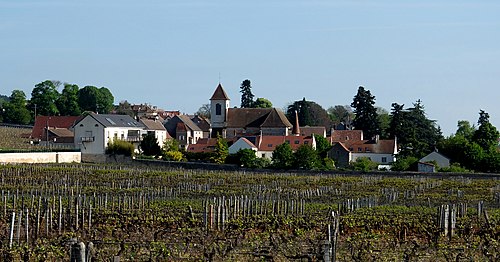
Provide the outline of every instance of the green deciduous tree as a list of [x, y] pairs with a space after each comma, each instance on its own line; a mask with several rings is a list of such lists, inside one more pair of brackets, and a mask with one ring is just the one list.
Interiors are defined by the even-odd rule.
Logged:
[[3, 103], [2, 113], [3, 117], [3, 122], [7, 123], [18, 124], [30, 124], [31, 118], [30, 111], [26, 107], [27, 103], [26, 96], [24, 92], [20, 90], [13, 90], [8, 102]]
[[294, 167], [300, 169], [304, 169], [311, 170], [316, 169], [321, 167], [321, 164], [319, 156], [316, 150], [310, 145], [301, 145], [294, 154]]
[[66, 83], [59, 97], [56, 102], [57, 107], [59, 111], [60, 115], [67, 116], [79, 116], [81, 113], [80, 107], [78, 101], [78, 96], [79, 86], [72, 84], [68, 84]]
[[30, 108], [33, 111], [36, 105], [38, 115], [44, 115], [49, 116], [58, 115], [59, 111], [57, 107], [56, 102], [59, 98], [59, 93], [53, 81], [47, 80], [40, 83], [34, 86], [36, 87], [31, 91]]
[[352, 119], [354, 119], [354, 114], [352, 111], [351, 107], [347, 105], [336, 105], [327, 109], [328, 114], [334, 125], [343, 124], [350, 126], [351, 124]]
[[273, 152], [272, 159], [272, 165], [274, 168], [281, 169], [287, 169], [292, 168], [294, 160], [293, 152], [291, 147], [289, 143], [284, 143], [282, 144], [277, 146]]
[[100, 113], [109, 113], [113, 108], [114, 97], [108, 89], [104, 87], [98, 88], [94, 86], [86, 86], [78, 91], [78, 100], [80, 107], [82, 111], [90, 111]]
[[272, 108], [273, 104], [272, 106], [272, 102], [265, 98], [257, 98], [255, 102], [253, 104], [253, 108]]
[[379, 165], [375, 162], [366, 157], [359, 157], [361, 158], [357, 158], [352, 164], [351, 162], [351, 166], [354, 170], [359, 171], [367, 172], [369, 171], [376, 170], [378, 166]]
[[203, 104], [198, 110], [195, 114], [201, 117], [203, 117], [207, 119], [210, 119], [210, 104]]
[[214, 155], [211, 160], [215, 163], [220, 164], [224, 164], [226, 159], [229, 154], [228, 145], [226, 140], [219, 135], [218, 134], [217, 141], [217, 142], [215, 146]]
[[380, 134], [380, 125], [378, 117], [377, 110], [375, 106], [375, 96], [373, 96], [369, 90], [364, 90], [366, 89], [360, 85], [351, 105], [354, 110], [355, 117], [352, 123], [356, 130], [363, 130], [364, 136], [370, 138]]
[[499, 134], [498, 130], [489, 122], [489, 114], [484, 111], [485, 110], [480, 110], [478, 123], [479, 127], [474, 133], [471, 140], [475, 142], [479, 145], [486, 151], [493, 150], [494, 147], [498, 146], [498, 142]]
[[251, 81], [247, 79], [243, 81], [240, 87], [241, 99], [241, 108], [250, 108], [253, 106], [254, 100], [254, 96], [251, 90]]

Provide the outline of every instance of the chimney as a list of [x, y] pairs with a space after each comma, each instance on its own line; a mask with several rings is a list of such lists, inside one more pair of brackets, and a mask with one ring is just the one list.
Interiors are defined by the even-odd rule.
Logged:
[[292, 134], [295, 136], [299, 136], [300, 134], [300, 129], [299, 124], [298, 113], [296, 109], [295, 112], [295, 117], [296, 119], [295, 124], [293, 128]]

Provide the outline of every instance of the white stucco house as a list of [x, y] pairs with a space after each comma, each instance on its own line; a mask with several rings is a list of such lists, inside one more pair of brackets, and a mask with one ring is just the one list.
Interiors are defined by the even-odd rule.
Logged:
[[314, 136], [267, 136], [263, 136], [245, 137], [240, 138], [229, 147], [229, 153], [232, 154], [236, 153], [242, 149], [250, 149], [255, 151], [257, 157], [264, 158], [272, 159], [273, 153], [277, 146], [286, 143], [290, 145], [293, 151], [296, 151], [300, 146], [305, 145], [309, 145], [314, 148], [316, 148], [316, 142]]
[[143, 125], [145, 126], [144, 130], [142, 135], [153, 133], [155, 136], [159, 145], [163, 148], [164, 146], [165, 141], [172, 138], [168, 133], [164, 126], [163, 125], [159, 120], [153, 119], [140, 119], [139, 122]]
[[73, 127], [74, 129], [74, 139], [75, 147], [80, 149], [83, 154], [95, 155], [104, 154], [108, 143], [114, 139], [118, 139], [134, 143], [136, 146], [140, 143], [145, 127], [143, 124], [138, 122], [128, 115], [104, 114], [100, 114], [90, 113], [75, 123]]

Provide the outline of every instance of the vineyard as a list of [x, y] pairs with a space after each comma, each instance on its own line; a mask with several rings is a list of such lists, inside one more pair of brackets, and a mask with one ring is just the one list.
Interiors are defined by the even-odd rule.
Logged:
[[95, 261], [433, 261], [500, 261], [500, 180], [496, 178], [453, 177], [445, 179], [429, 178], [424, 176], [390, 177], [379, 174], [351, 175], [277, 173], [221, 172], [158, 168], [84, 165], [0, 165], [2, 195], [0, 199], [0, 261], [70, 261], [70, 256], [80, 252]]
[[30, 144], [30, 140], [28, 137], [31, 133], [32, 128], [22, 127], [0, 126], [0, 149], [32, 149], [32, 145]]

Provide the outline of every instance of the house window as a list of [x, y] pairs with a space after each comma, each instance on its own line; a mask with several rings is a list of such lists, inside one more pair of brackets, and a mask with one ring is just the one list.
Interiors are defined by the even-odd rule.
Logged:
[[286, 140], [284, 141], [288, 144], [290, 144], [290, 140]]
[[216, 106], [216, 115], [221, 115], [221, 113], [222, 109], [221, 104], [217, 103]]
[[299, 144], [301, 142], [299, 140], [295, 140], [294, 142], [295, 144]]
[[261, 156], [263, 158], [267, 157], [266, 156], [264, 152]]
[[308, 141], [304, 141], [304, 145], [305, 143], [306, 145], [310, 142]]
[[266, 145], [269, 147], [270, 147], [274, 146], [271, 144]]
[[362, 150], [362, 148], [360, 147], [358, 147], [358, 151], [361, 152]]
[[386, 163], [387, 161], [387, 157], [382, 157], [381, 159], [382, 163]]

